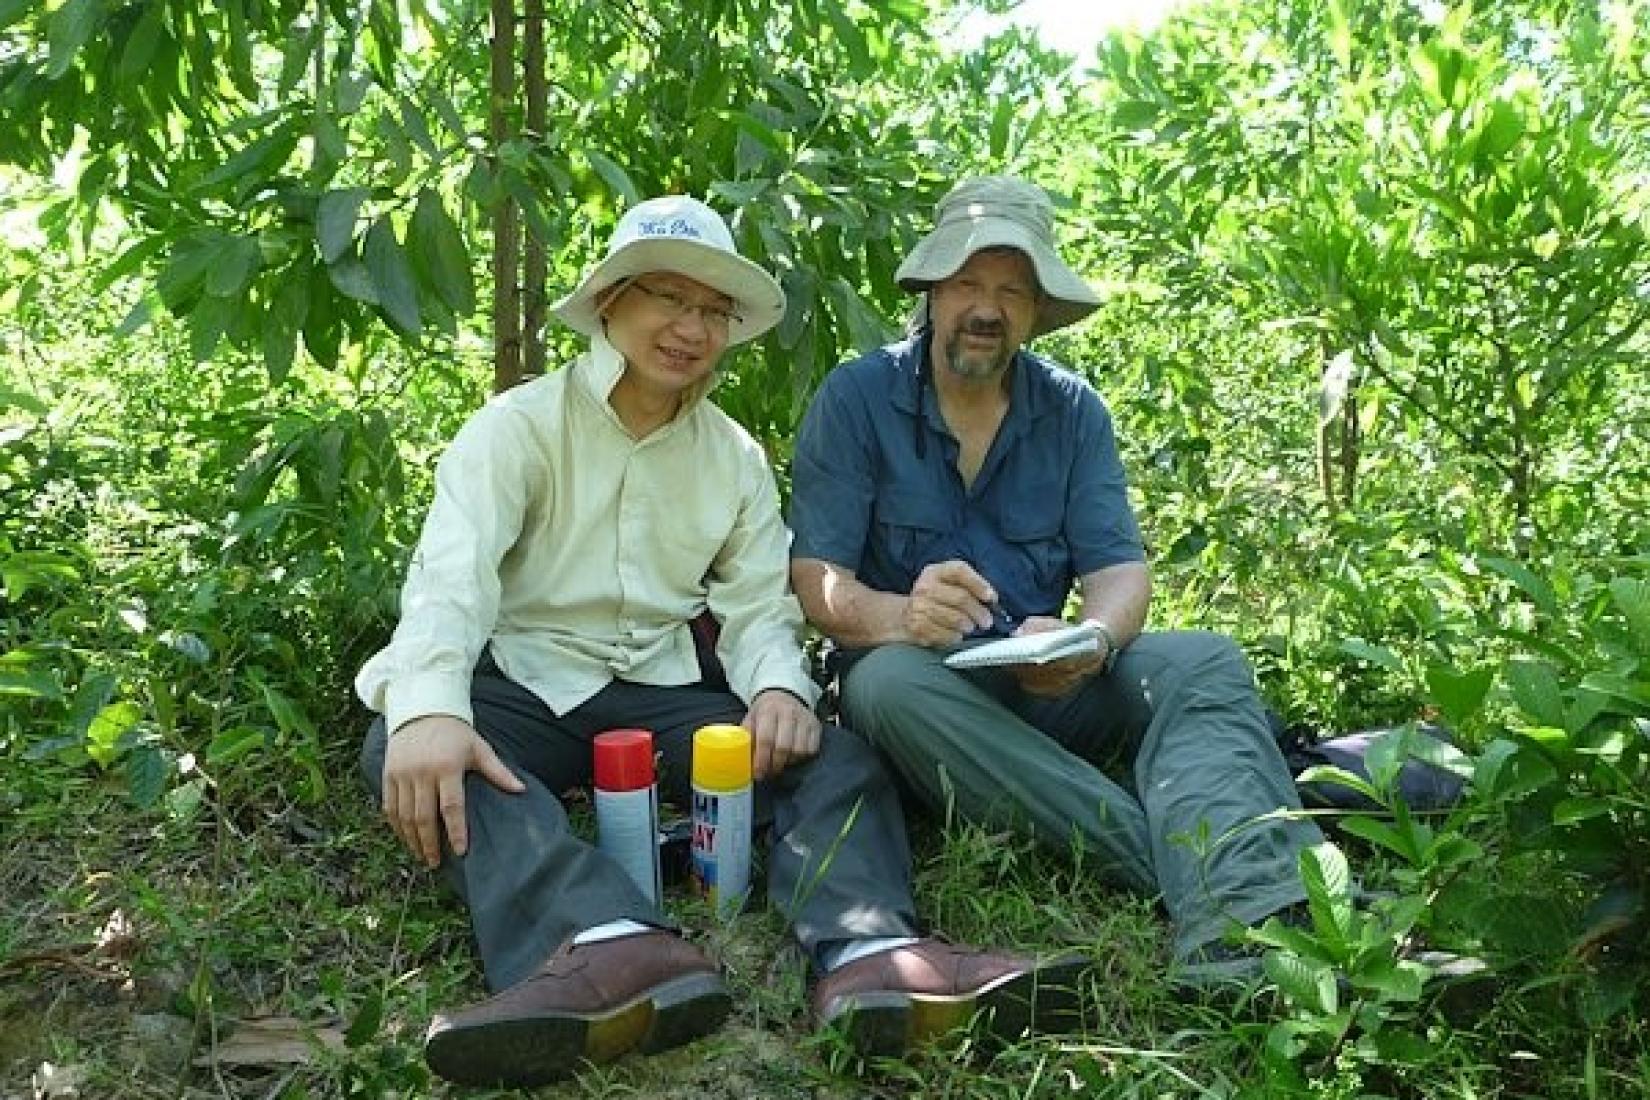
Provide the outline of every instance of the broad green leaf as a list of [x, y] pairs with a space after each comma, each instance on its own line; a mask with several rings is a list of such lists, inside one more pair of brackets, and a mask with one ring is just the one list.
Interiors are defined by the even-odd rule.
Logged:
[[1264, 972], [1277, 986], [1280, 992], [1292, 1002], [1315, 1013], [1333, 1015], [1338, 1009], [1338, 992], [1333, 970], [1325, 965], [1308, 961], [1282, 952], [1268, 952], [1263, 961]]
[[99, 766], [106, 769], [114, 763], [122, 749], [122, 740], [128, 732], [134, 728], [141, 717], [141, 708], [135, 702], [126, 701], [107, 705], [100, 709], [87, 731], [86, 752]]
[[1559, 771], [1551, 759], [1534, 746], [1499, 741], [1497, 745], [1510, 745], [1512, 751], [1486, 752], [1474, 785], [1491, 799], [1497, 801], [1512, 801], [1549, 786], [1558, 781]]
[[1487, 118], [1477, 137], [1475, 155], [1480, 161], [1491, 162], [1499, 159], [1516, 145], [1523, 136], [1525, 125], [1523, 113], [1516, 104], [1505, 99], [1497, 99], [1492, 105]]
[[104, 18], [106, 0], [68, 0], [48, 17], [47, 36], [50, 50], [46, 73], [48, 79], [55, 80], [64, 75], [73, 63], [75, 56], [89, 40]]
[[1413, 864], [1420, 864], [1419, 854], [1412, 843], [1393, 826], [1377, 818], [1360, 814], [1349, 814], [1340, 819], [1339, 826], [1342, 831], [1386, 848]]
[[213, 232], [193, 236], [178, 243], [173, 251], [171, 260], [156, 279], [156, 290], [167, 309], [177, 312], [201, 291], [208, 271], [221, 253], [225, 235]]
[[1369, 643], [1363, 639], [1354, 637], [1343, 640], [1339, 646], [1340, 651], [1348, 655], [1400, 674], [1404, 674], [1406, 670], [1401, 659], [1388, 647]]
[[301, 708], [289, 696], [263, 680], [257, 680], [258, 686], [268, 709], [283, 732], [299, 734], [312, 740], [316, 735], [315, 726]]
[[437, 115], [454, 138], [463, 141], [468, 135], [468, 126], [450, 97], [440, 88], [428, 88], [424, 93], [433, 106]]
[[1015, 97], [1006, 94], [998, 96], [990, 125], [989, 138], [990, 153], [993, 158], [1002, 158], [1007, 150], [1009, 136], [1017, 101]]
[[1380, 957], [1350, 972], [1348, 976], [1350, 983], [1355, 989], [1380, 993], [1384, 1001], [1414, 1002], [1420, 998], [1427, 970], [1419, 964], [1408, 961], [1398, 961], [1388, 957]]
[[[379, 305], [378, 291], [372, 275], [360, 257], [353, 254], [346, 254], [326, 269], [334, 287], [345, 296], [373, 306]], [[311, 296], [311, 317], [316, 316], [314, 295]], [[305, 323], [306, 345], [309, 345], [310, 325]]]
[[847, 51], [851, 64], [850, 72], [857, 77], [868, 78], [875, 76], [875, 69], [864, 33], [859, 26], [857, 21], [846, 13], [843, 5], [832, 2], [825, 5], [824, 11], [839, 39]]
[[396, 87], [395, 60], [401, 46], [401, 27], [396, 0], [372, 0], [364, 42], [364, 53], [379, 84], [388, 90]]
[[91, 289], [94, 294], [101, 294], [117, 281], [130, 274], [160, 252], [167, 244], [166, 238], [160, 234], [146, 237], [127, 249], [112, 263], [107, 266], [92, 282]]
[[116, 80], [123, 84], [137, 80], [145, 73], [153, 60], [165, 30], [163, 19], [165, 8], [164, 3], [150, 3], [125, 42], [116, 72]]
[[443, 304], [459, 315], [466, 316], [473, 312], [476, 304], [474, 280], [470, 257], [459, 229], [448, 214], [440, 197], [433, 189], [426, 188], [420, 194], [408, 231], [408, 249], [426, 285], [430, 286]]
[[1508, 663], [1505, 670], [1506, 680], [1514, 699], [1525, 714], [1540, 724], [1562, 729], [1566, 723], [1566, 710], [1561, 687], [1556, 674], [1550, 666], [1541, 662], [1517, 660]]
[[194, 362], [202, 364], [211, 358], [231, 320], [231, 315], [237, 308], [237, 303], [221, 297], [208, 296], [202, 298], [189, 313], [190, 349]]
[[218, 297], [235, 297], [242, 293], [261, 262], [261, 253], [257, 239], [250, 237], [228, 237], [222, 239], [217, 255], [206, 276], [205, 289], [207, 294]]
[[1371, 738], [1365, 751], [1364, 764], [1375, 787], [1379, 790], [1388, 792], [1394, 789], [1398, 776], [1407, 757], [1407, 744], [1411, 738], [1407, 728], [1386, 731]]
[[1267, 1029], [1266, 1047], [1269, 1053], [1281, 1063], [1293, 1063], [1308, 1050], [1314, 1036], [1322, 1035], [1324, 1028], [1314, 1019], [1291, 1018], [1278, 1021]]
[[1475, 772], [1475, 762], [1459, 748], [1440, 737], [1418, 736], [1411, 739], [1408, 748], [1410, 755], [1414, 758], [1464, 779], [1471, 779]]
[[1348, 863], [1343, 853], [1333, 843], [1325, 842], [1303, 850], [1299, 857], [1299, 869], [1316, 929], [1321, 935], [1333, 937], [1335, 942], [1345, 945], [1351, 938], [1354, 913], [1351, 892], [1352, 881]]
[[117, 340], [129, 338], [152, 321], [156, 307], [163, 304], [157, 295], [147, 293], [136, 302], [113, 334]]
[[1650, 680], [1642, 676], [1629, 676], [1606, 672], [1595, 672], [1584, 677], [1580, 685], [1582, 690], [1603, 697], [1611, 702], [1610, 710], [1630, 715], [1650, 714]]
[[269, 738], [265, 730], [247, 726], [236, 726], [219, 734], [209, 745], [206, 752], [206, 761], [214, 766], [227, 764], [255, 750], [263, 748], [268, 744]]
[[1478, 712], [1493, 682], [1493, 669], [1485, 668], [1462, 671], [1443, 665], [1429, 665], [1426, 674], [1430, 697], [1439, 705], [1448, 723], [1458, 727], [1464, 724]]
[[1602, 816], [1609, 815], [1612, 811], [1612, 803], [1603, 796], [1579, 796], [1562, 800], [1553, 808], [1552, 819], [1556, 825], [1570, 825]]
[[97, 716], [115, 695], [118, 685], [116, 677], [108, 672], [93, 672], [82, 679], [73, 696], [65, 725], [67, 733], [75, 738], [77, 742], [84, 739]]
[[1621, 577], [1610, 581], [1609, 590], [1613, 602], [1629, 625], [1640, 653], [1650, 653], [1650, 581], [1642, 579]]
[[1557, 597], [1551, 584], [1521, 563], [1510, 559], [1490, 556], [1478, 559], [1480, 564], [1511, 581], [1534, 603], [1537, 609], [1550, 616], [1556, 616], [1558, 612]]
[[1428, 865], [1441, 871], [1451, 870], [1484, 859], [1485, 853], [1481, 845], [1457, 833], [1445, 832], [1430, 845], [1425, 858]]
[[351, 188], [342, 190], [329, 191], [319, 199], [316, 212], [316, 238], [322, 258], [328, 264], [335, 264], [351, 247], [360, 208], [369, 193], [366, 188]]
[[1247, 934], [1247, 942], [1281, 949], [1308, 959], [1324, 959], [1323, 947], [1309, 931], [1285, 923], [1274, 916], [1269, 918], [1258, 928], [1250, 929]]
[[365, 241], [364, 260], [377, 292], [380, 307], [391, 324], [404, 335], [415, 336], [421, 327], [415, 278], [404, 251], [396, 236], [388, 214], [380, 217], [369, 230]]
[[384, 1001], [381, 991], [374, 989], [369, 992], [348, 1028], [345, 1038], [346, 1046], [351, 1049], [358, 1048], [376, 1036], [382, 1021], [384, 1009]]
[[641, 195], [631, 178], [619, 164], [604, 154], [594, 149], [587, 149], [583, 152], [591, 166], [613, 191], [622, 198], [626, 207], [633, 206], [641, 201]]
[[307, 280], [302, 278], [289, 278], [279, 288], [265, 316], [262, 337], [262, 348], [266, 370], [273, 385], [279, 386], [284, 382], [295, 358], [296, 342], [307, 312], [309, 298]]
[[139, 744], [127, 755], [124, 768], [130, 797], [135, 805], [144, 809], [152, 807], [159, 801], [165, 790], [167, 780], [172, 770], [169, 760], [160, 748], [151, 744]]
[[190, 820], [197, 813], [205, 792], [205, 780], [197, 777], [179, 785], [166, 792], [165, 798], [166, 812], [175, 820]]
[[1149, 101], [1136, 99], [1120, 101], [1113, 109], [1112, 120], [1115, 127], [1126, 132], [1142, 131], [1152, 128], [1159, 118], [1160, 110], [1157, 104]]
[[14, 696], [54, 700], [61, 697], [61, 690], [55, 677], [48, 670], [23, 668], [0, 668], [0, 696]]
[[197, 184], [198, 189], [209, 189], [244, 176], [256, 174], [257, 178], [264, 179], [272, 175], [284, 164], [297, 142], [296, 132], [289, 126], [283, 125], [266, 135], [250, 142]]
[[1377, 803], [1384, 803], [1384, 798], [1381, 792], [1365, 778], [1345, 769], [1330, 765], [1318, 765], [1305, 770], [1296, 778], [1299, 784], [1332, 783], [1354, 790]]
[[423, 115], [412, 101], [402, 97], [399, 101], [399, 114], [402, 131], [429, 157], [436, 157], [439, 153], [428, 124]]

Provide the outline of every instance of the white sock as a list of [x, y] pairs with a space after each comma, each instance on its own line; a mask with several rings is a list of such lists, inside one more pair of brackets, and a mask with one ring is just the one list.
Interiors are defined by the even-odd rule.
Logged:
[[878, 953], [918, 943], [918, 938], [910, 936], [888, 937], [854, 939], [841, 942], [821, 952], [821, 962], [826, 972], [830, 972], [859, 959]]
[[654, 926], [628, 919], [619, 919], [585, 929], [573, 938], [573, 944], [577, 946], [586, 945], [638, 934], [660, 930]]

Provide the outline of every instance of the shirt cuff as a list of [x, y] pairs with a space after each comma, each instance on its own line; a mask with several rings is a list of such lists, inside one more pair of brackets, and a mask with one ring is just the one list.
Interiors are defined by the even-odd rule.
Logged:
[[385, 690], [385, 717], [387, 730], [392, 734], [408, 722], [426, 716], [440, 714], [453, 716], [473, 725], [473, 714], [470, 702], [471, 676], [445, 673], [424, 672], [405, 675], [392, 681]]
[[821, 693], [819, 687], [799, 664], [776, 659], [770, 659], [759, 663], [751, 678], [750, 694], [746, 700], [747, 704], [762, 691], [772, 689], [781, 690], [796, 697], [811, 711], [817, 706]]

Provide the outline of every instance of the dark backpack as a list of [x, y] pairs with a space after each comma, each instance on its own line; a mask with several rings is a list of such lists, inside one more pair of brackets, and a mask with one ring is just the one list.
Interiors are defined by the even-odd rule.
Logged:
[[[1371, 777], [1365, 759], [1371, 742], [1392, 729], [1373, 729], [1325, 737], [1305, 724], [1285, 726], [1275, 715], [1271, 715], [1273, 732], [1292, 775], [1297, 777], [1297, 787], [1304, 807], [1335, 810], [1377, 810], [1383, 808], [1356, 789], [1330, 781], [1299, 782], [1298, 777], [1310, 768], [1327, 765], [1340, 768], [1368, 781]], [[1447, 769], [1411, 756], [1404, 761], [1395, 784], [1396, 791], [1411, 810], [1442, 810], [1456, 805], [1461, 799], [1466, 781]], [[1411, 737], [1451, 745], [1455, 744], [1442, 727], [1424, 723], [1415, 725]]]

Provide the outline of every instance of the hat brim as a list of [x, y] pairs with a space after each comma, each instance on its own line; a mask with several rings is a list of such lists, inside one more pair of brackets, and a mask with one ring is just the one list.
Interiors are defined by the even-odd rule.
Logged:
[[603, 331], [597, 299], [602, 292], [620, 282], [653, 272], [673, 272], [695, 280], [732, 298], [737, 318], [729, 325], [728, 344], [741, 344], [757, 338], [779, 323], [785, 312], [785, 295], [779, 284], [763, 268], [735, 254], [693, 240], [639, 240], [628, 243], [591, 268], [576, 289], [551, 307], [557, 318], [574, 330], [593, 337]]
[[896, 271], [896, 281], [907, 291], [924, 291], [955, 274], [975, 253], [990, 248], [1013, 248], [1025, 254], [1032, 264], [1045, 299], [1030, 336], [1038, 336], [1075, 323], [1094, 311], [1102, 303], [1098, 294], [1045, 243], [1015, 221], [995, 217], [982, 217], [942, 225], [918, 242]]

